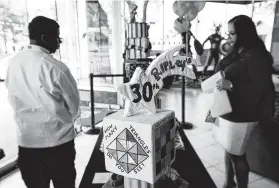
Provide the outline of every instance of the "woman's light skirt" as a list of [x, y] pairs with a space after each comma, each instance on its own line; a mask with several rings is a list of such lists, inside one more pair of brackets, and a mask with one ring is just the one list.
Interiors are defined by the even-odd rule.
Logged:
[[217, 141], [228, 153], [236, 155], [243, 155], [246, 151], [247, 144], [252, 132], [258, 124], [258, 122], [232, 122], [219, 117], [212, 131], [213, 131], [213, 135]]

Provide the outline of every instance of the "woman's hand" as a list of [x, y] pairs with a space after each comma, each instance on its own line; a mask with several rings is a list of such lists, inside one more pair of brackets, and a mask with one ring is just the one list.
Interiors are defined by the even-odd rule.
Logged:
[[224, 90], [230, 90], [231, 91], [233, 87], [232, 82], [226, 79], [219, 79], [221, 80], [217, 81], [216, 87], [219, 91]]

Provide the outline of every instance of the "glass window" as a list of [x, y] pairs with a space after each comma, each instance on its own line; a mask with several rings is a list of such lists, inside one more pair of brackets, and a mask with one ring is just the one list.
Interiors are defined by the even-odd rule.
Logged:
[[[28, 24], [35, 16], [45, 16], [59, 22], [61, 37], [63, 38], [63, 42], [58, 52], [54, 56], [66, 64], [70, 69], [74, 77], [77, 79], [79, 78], [79, 43], [78, 38], [77, 15], [77, 6], [76, 1], [35, 0], [24, 0], [20, 1], [8, 0], [0, 0], [0, 81], [6, 78], [6, 70], [8, 66], [8, 60], [26, 45], [29, 43], [28, 32]], [[13, 111], [7, 99], [7, 91], [4, 85], [4, 82], [0, 82], [0, 102], [1, 106], [0, 113], [0, 148], [4, 149], [6, 157], [0, 161], [0, 168], [10, 160], [17, 157], [16, 126], [13, 116]]]
[[56, 1], [54, 0], [26, 0], [29, 22], [35, 17], [38, 16], [43, 16], [47, 17], [51, 19], [57, 20], [58, 14], [56, 7]]
[[[86, 1], [87, 21], [87, 32], [83, 36], [87, 38], [88, 52], [88, 59], [90, 66], [91, 71], [95, 74], [111, 74], [111, 63], [110, 59], [112, 54], [111, 53], [112, 26], [111, 19], [112, 13], [111, 6], [111, 1], [103, 0], [98, 1]], [[101, 85], [113, 85], [113, 78], [108, 77], [104, 78], [94, 78], [94, 84]]]
[[55, 20], [59, 23], [60, 27], [60, 36], [62, 39], [62, 43], [59, 50], [54, 54], [54, 57], [60, 60], [68, 66], [71, 71], [73, 75], [77, 80], [80, 78], [79, 51], [78, 29], [77, 22], [77, 2], [69, 0], [65, 1], [47, 0], [49, 1], [41, 0], [26, 0], [29, 22], [36, 16], [44, 16]]
[[[17, 52], [22, 49], [22, 47], [28, 43], [28, 38], [26, 32], [27, 18], [26, 5], [24, 1], [0, 0], [0, 79], [5, 79], [6, 75], [6, 71], [8, 64], [8, 60]], [[5, 87], [4, 82], [0, 82], [0, 102], [1, 106], [0, 111], [0, 148], [4, 150], [6, 157], [0, 161], [0, 168], [7, 163], [17, 157], [17, 153], [16, 132], [16, 125], [13, 116], [13, 111], [8, 101], [7, 96], [7, 91]]]
[[[222, 25], [221, 30], [221, 36], [226, 37], [225, 33], [227, 30], [227, 22], [233, 17], [237, 15], [242, 14], [250, 16], [251, 12], [251, 10], [245, 5], [232, 4], [220, 3], [213, 3], [207, 2], [203, 10], [199, 12], [199, 13], [196, 19], [192, 21], [192, 31], [193, 33], [201, 43], [209, 36], [215, 32], [215, 24], [216, 26], [220, 24]], [[208, 41], [205, 45], [205, 49], [209, 49], [210, 48], [210, 44]], [[214, 10], [218, 10], [219, 11], [214, 11]]]
[[[264, 41], [267, 48], [269, 51], [271, 48], [271, 43], [273, 27], [274, 24], [275, 10], [276, 1], [270, 0], [268, 0], [263, 2], [257, 3], [256, 2], [254, 6], [253, 17], [253, 21], [255, 22], [257, 29], [258, 33]], [[251, 4], [250, 7], [252, 10]]]
[[62, 38], [62, 42], [60, 46], [59, 53], [60, 51], [59, 57], [63, 63], [64, 63], [70, 68], [71, 72], [76, 79], [80, 79], [80, 75], [79, 52], [80, 49], [79, 44], [80, 46], [79, 39], [78, 21], [77, 6], [77, 2], [68, 0], [66, 1], [58, 1], [56, 2], [57, 16], [57, 20], [60, 26], [60, 37]]
[[[32, 21], [32, 19], [36, 17], [37, 16], [44, 16], [46, 17], [57, 21], [58, 15], [57, 4], [55, 0], [50, 0], [46, 1], [42, 0], [25, 0], [26, 2], [26, 7], [28, 15], [28, 23]], [[60, 49], [54, 55], [57, 59], [61, 59]], [[27, 32], [28, 34], [28, 31], [26, 27]]]

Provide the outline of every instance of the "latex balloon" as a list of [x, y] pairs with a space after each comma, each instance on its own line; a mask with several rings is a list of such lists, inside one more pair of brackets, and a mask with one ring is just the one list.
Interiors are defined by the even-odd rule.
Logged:
[[192, 10], [192, 9], [186, 14], [185, 15], [186, 20], [191, 21], [196, 18], [196, 17], [198, 13], [198, 11], [196, 10]]
[[180, 17], [182, 17], [188, 12], [190, 7], [189, 4], [184, 1], [175, 1], [173, 4], [173, 9], [174, 13]]
[[188, 21], [184, 18], [177, 18], [174, 23], [174, 28], [178, 33], [182, 33], [188, 31], [189, 31], [189, 25]]
[[191, 21], [196, 18], [197, 15], [199, 11], [197, 5], [195, 1], [183, 1], [189, 5], [189, 9], [188, 10], [185, 14], [184, 17], [189, 21]]
[[117, 91], [126, 98], [125, 103], [124, 116], [129, 116], [133, 115], [141, 108], [145, 109], [152, 113], [156, 113], [156, 108], [154, 100], [154, 97], [157, 93], [163, 86], [163, 78], [172, 75], [178, 75], [185, 76], [191, 79], [195, 79], [196, 77], [194, 71], [187, 66], [191, 64], [196, 64], [196, 60], [195, 60], [190, 57], [182, 56], [178, 55], [174, 56], [175, 52], [179, 51], [181, 48], [185, 48], [185, 45], [179, 45], [168, 50], [164, 52], [160, 55], [150, 64], [145, 72], [139, 67], [137, 67], [134, 73], [130, 82], [118, 86]]
[[205, 6], [206, 2], [207, 1], [198, 1], [194, 2], [195, 5], [198, 10], [199, 13]]

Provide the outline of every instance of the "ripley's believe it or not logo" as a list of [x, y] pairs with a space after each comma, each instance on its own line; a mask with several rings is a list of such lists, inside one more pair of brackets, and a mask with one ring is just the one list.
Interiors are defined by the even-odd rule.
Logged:
[[137, 67], [130, 81], [119, 86], [118, 85], [117, 91], [126, 99], [125, 103], [124, 116], [130, 116], [135, 114], [140, 108], [144, 108], [152, 113], [156, 113], [156, 108], [155, 104], [154, 97], [157, 93], [163, 86], [163, 78], [172, 75], [178, 75], [185, 76], [191, 79], [195, 79], [195, 74], [193, 70], [187, 65], [192, 64], [196, 64], [196, 62], [193, 58], [174, 54], [186, 45], [179, 45], [164, 52], [159, 56], [150, 64], [145, 72], [139, 67]]

